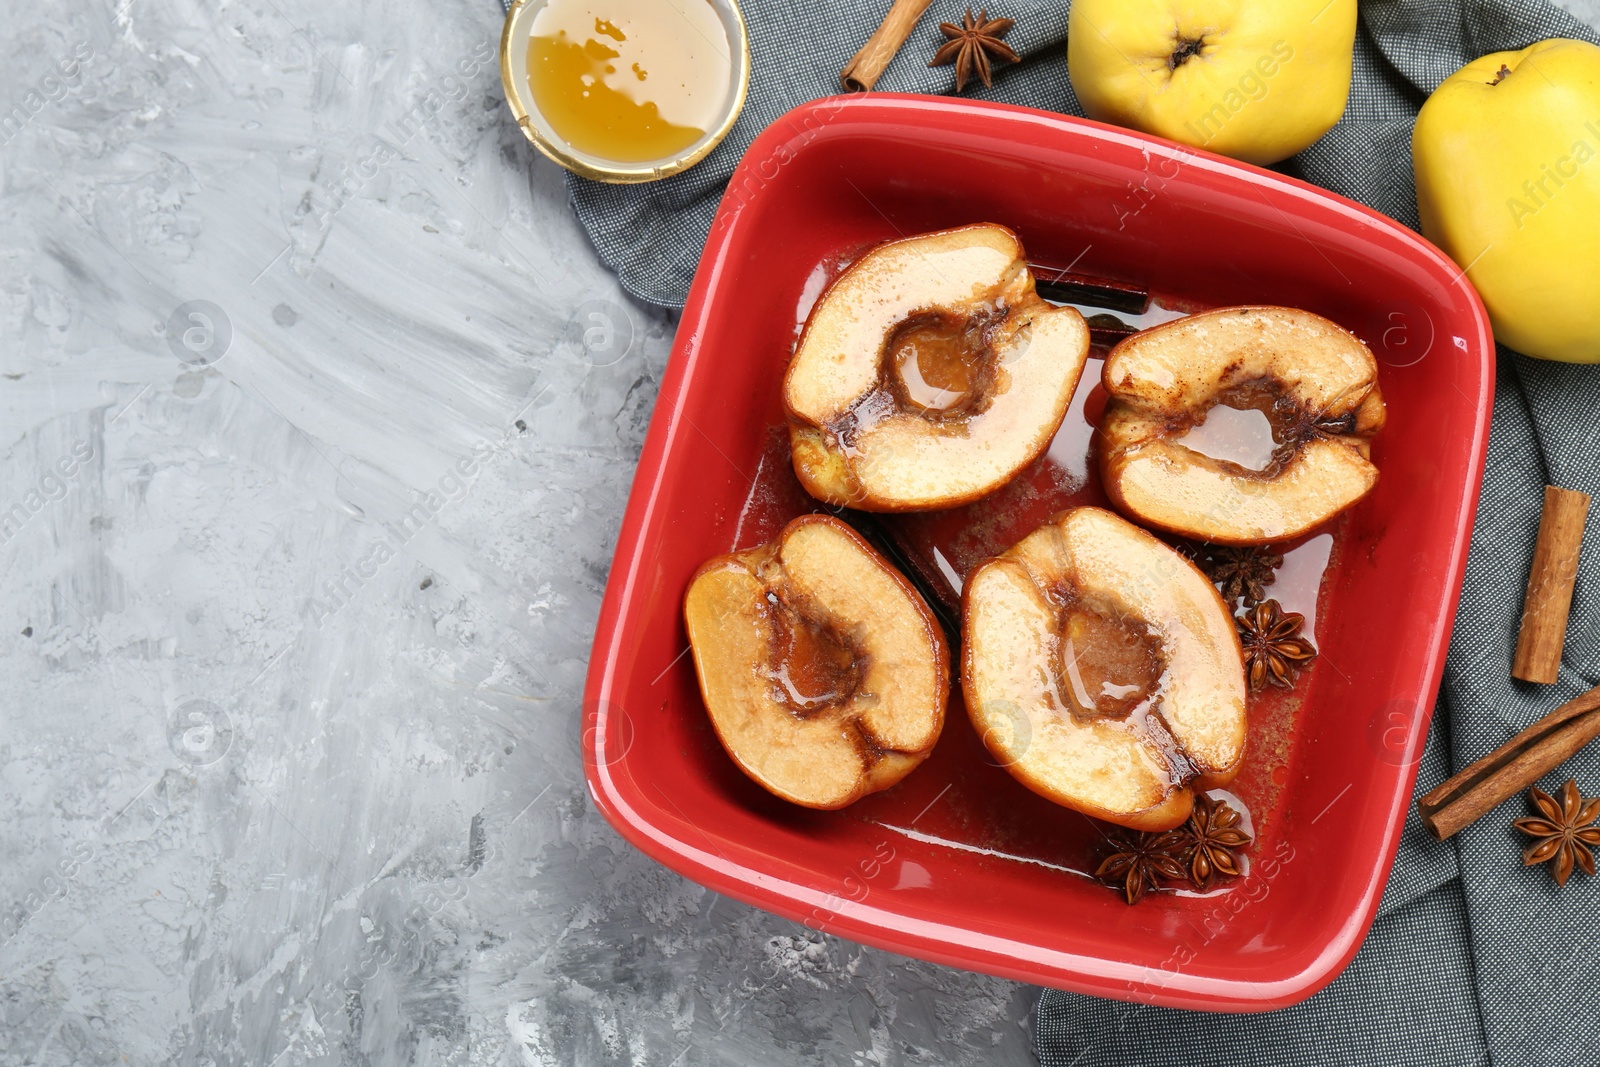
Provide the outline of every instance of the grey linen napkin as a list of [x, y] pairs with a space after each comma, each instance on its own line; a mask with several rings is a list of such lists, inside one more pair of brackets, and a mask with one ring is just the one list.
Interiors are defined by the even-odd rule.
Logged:
[[[1036, 1046], [1044, 1067], [1149, 1064], [1529, 1064], [1600, 1064], [1600, 954], [1595, 935], [1600, 886], [1579, 874], [1561, 891], [1543, 870], [1524, 870], [1511, 820], [1526, 813], [1524, 801], [1514, 798], [1448, 843], [1436, 843], [1420, 828], [1413, 808], [1377, 919], [1352, 966], [1329, 987], [1300, 1005], [1265, 1015], [1236, 1016], [1139, 1007], [1047, 990], [1037, 1007]], [[1600, 515], [1591, 515], [1559, 684], [1546, 687], [1512, 681], [1509, 673], [1541, 504], [1540, 486], [1548, 482], [1594, 494], [1600, 491], [1600, 370], [1529, 359], [1502, 347], [1486, 474], [1440, 701], [1417, 782], [1419, 795], [1563, 702], [1600, 683]], [[1342, 122], [1294, 161], [1302, 177], [1417, 225], [1409, 150], [1411, 126], [1424, 97], [1459, 67], [1477, 56], [1560, 36], [1600, 42], [1600, 34], [1541, 0], [1376, 0], [1362, 4], [1352, 95]], [[1590, 747], [1542, 783], [1551, 793], [1570, 775], [1591, 795], [1600, 793], [1600, 748]], [[1571, 269], [1600, 270], [1600, 253]]]
[[[1043, 1067], [1150, 1064], [1600, 1064], [1600, 953], [1594, 932], [1600, 909], [1600, 885], [1577, 873], [1562, 892], [1542, 870], [1523, 870], [1510, 820], [1525, 811], [1514, 799], [1447, 844], [1432, 842], [1411, 814], [1373, 931], [1350, 968], [1329, 987], [1300, 1005], [1265, 1015], [1223, 1015], [1153, 1008], [1045, 990], [1037, 1008], [1036, 1045]], [[1544, 482], [1600, 494], [1600, 370], [1529, 360], [1502, 347], [1487, 471], [1441, 698], [1417, 781], [1419, 794], [1600, 679], [1600, 508], [1591, 517], [1560, 682], [1550, 687], [1527, 686], [1508, 677]], [[569, 178], [571, 201], [602, 258], [637, 298], [668, 307], [682, 306], [723, 186], [749, 142], [774, 119], [803, 101], [836, 92], [838, 72], [888, 8], [886, 0], [842, 0], [823, 11], [787, 0], [743, 0], [754, 60], [748, 105], [730, 137], [701, 165], [675, 178], [643, 186], [607, 186]], [[1600, 41], [1594, 30], [1541, 0], [1371, 0], [1362, 4], [1352, 94], [1342, 122], [1284, 169], [1416, 226], [1409, 150], [1411, 124], [1426, 94], [1473, 57], [1558, 36]], [[993, 90], [969, 87], [968, 95], [1081, 114], [1063, 69], [1067, 4], [1009, 0], [990, 12], [1017, 20], [1009, 40], [1026, 61], [998, 72]], [[952, 90], [951, 68], [927, 68], [943, 20], [957, 21], [966, 4], [936, 0], [877, 86], [881, 90], [938, 93]], [[1570, 774], [1590, 793], [1600, 793], [1600, 748], [1591, 747], [1542, 784], [1552, 793]], [[1600, 253], [1572, 269], [1600, 270]]]

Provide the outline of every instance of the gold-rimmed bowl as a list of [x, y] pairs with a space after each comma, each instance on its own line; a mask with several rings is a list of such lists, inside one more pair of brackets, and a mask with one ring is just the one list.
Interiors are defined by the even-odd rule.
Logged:
[[654, 160], [626, 163], [585, 152], [557, 133], [541, 112], [533, 96], [528, 69], [528, 47], [535, 17], [548, 5], [549, 0], [516, 0], [509, 9], [500, 46], [500, 67], [507, 102], [520, 128], [539, 151], [566, 169], [586, 178], [606, 183], [627, 184], [654, 181], [686, 170], [709, 154], [729, 133], [745, 103], [751, 66], [748, 33], [737, 0], [707, 0], [725, 30], [729, 43], [730, 73], [729, 88], [716, 122], [698, 139], [676, 154]]

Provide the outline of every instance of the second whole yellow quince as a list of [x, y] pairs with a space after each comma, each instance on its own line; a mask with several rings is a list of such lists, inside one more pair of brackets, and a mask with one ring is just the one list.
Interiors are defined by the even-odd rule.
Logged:
[[1600, 47], [1582, 41], [1551, 39], [1518, 51], [1493, 53], [1468, 64], [1439, 86], [1421, 109], [1413, 134], [1413, 161], [1422, 232], [1460, 265], [1485, 301], [1497, 340], [1532, 357], [1578, 363], [1600, 363]]
[[1336, 123], [1343, 113], [1350, 88], [1357, 9], [1355, 0], [1073, 0], [1068, 21], [1068, 71], [1075, 93], [1090, 118], [1115, 123], [1261, 165], [1278, 161], [1305, 149]]

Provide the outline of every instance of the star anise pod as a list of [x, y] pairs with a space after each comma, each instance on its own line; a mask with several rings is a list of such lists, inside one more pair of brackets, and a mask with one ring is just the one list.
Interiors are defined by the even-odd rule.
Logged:
[[1303, 668], [1317, 653], [1313, 645], [1299, 634], [1305, 618], [1300, 614], [1283, 612], [1276, 599], [1268, 599], [1236, 617], [1251, 692], [1260, 692], [1269, 681], [1278, 687], [1289, 688], [1293, 685], [1291, 671]]
[[1261, 547], [1206, 546], [1198, 552], [1197, 564], [1218, 588], [1223, 598], [1230, 606], [1242, 598], [1246, 607], [1253, 607], [1265, 599], [1265, 587], [1275, 582], [1276, 570], [1283, 562], [1283, 556]]
[[1128, 904], [1136, 904], [1147, 890], [1156, 886], [1160, 878], [1182, 881], [1186, 875], [1179, 857], [1185, 844], [1184, 834], [1170, 831], [1161, 833], [1139, 832], [1117, 832], [1110, 839], [1114, 851], [1096, 868], [1095, 877], [1110, 879], [1113, 886], [1122, 890]]
[[975, 20], [969, 7], [960, 26], [950, 23], [942, 23], [939, 28], [947, 39], [928, 66], [956, 65], [956, 90], [961, 92], [974, 72], [987, 87], [992, 85], [991, 56], [1000, 61], [1021, 62], [1018, 54], [1002, 40], [1015, 23], [1009, 18], [989, 19], [983, 8]]
[[1582, 798], [1574, 780], [1569, 779], [1562, 788], [1560, 803], [1536, 786], [1529, 790], [1529, 799], [1541, 816], [1514, 820], [1514, 828], [1536, 839], [1523, 852], [1524, 865], [1553, 862], [1552, 873], [1558, 885], [1563, 887], [1576, 864], [1592, 877], [1595, 873], [1595, 860], [1590, 846], [1600, 846], [1600, 826], [1593, 825], [1600, 814], [1600, 798]]
[[1252, 837], [1239, 827], [1241, 813], [1226, 801], [1199, 794], [1189, 820], [1181, 833], [1185, 835], [1189, 878], [1199, 890], [1207, 890], [1217, 875], [1236, 876], [1242, 873], [1235, 850], [1243, 849], [1251, 843]]

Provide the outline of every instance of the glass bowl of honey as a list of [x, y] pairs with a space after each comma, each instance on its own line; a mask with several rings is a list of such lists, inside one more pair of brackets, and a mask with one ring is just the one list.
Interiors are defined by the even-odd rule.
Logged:
[[508, 103], [521, 129], [542, 153], [579, 176], [608, 183], [634, 183], [656, 180], [682, 171], [705, 157], [728, 134], [745, 102], [750, 64], [747, 30], [736, 0], [518, 0], [510, 7], [501, 43], [501, 72]]

